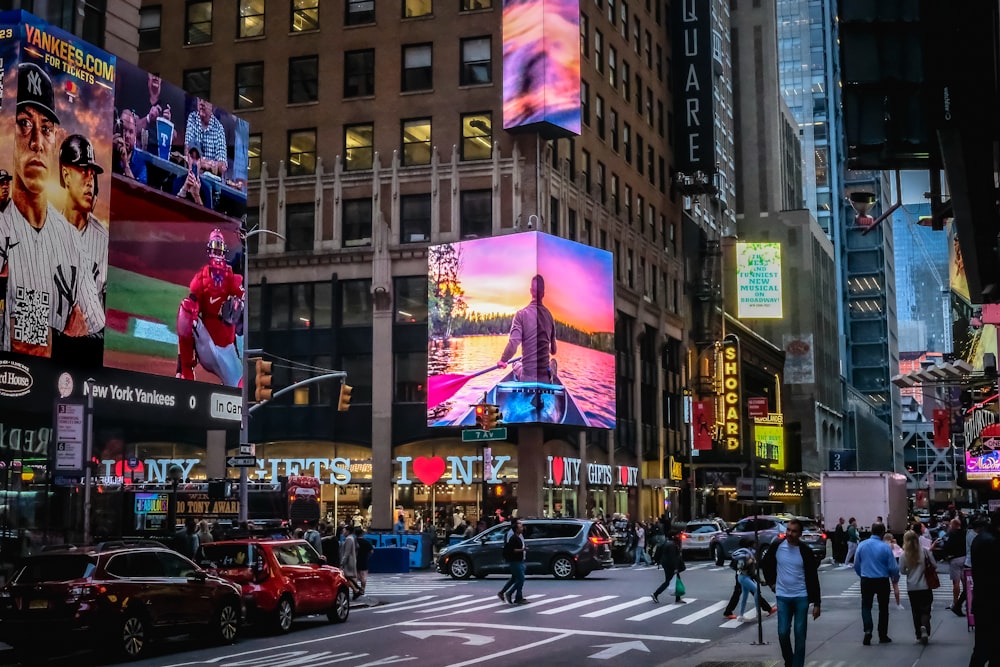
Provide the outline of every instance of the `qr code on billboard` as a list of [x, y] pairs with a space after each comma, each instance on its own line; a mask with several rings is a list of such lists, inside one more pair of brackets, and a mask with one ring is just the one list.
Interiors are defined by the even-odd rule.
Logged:
[[26, 344], [37, 345], [48, 345], [50, 302], [49, 292], [29, 289], [19, 285], [15, 292], [15, 302], [13, 306], [13, 318], [14, 322], [13, 339]]

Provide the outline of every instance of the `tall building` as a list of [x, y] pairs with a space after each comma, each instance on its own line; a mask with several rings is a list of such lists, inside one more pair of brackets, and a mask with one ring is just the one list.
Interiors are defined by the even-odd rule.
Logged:
[[[558, 138], [536, 131], [503, 130], [504, 18], [500, 0], [427, 0], [266, 3], [262, 0], [217, 0], [179, 3], [142, 2], [140, 63], [198, 95], [235, 108], [250, 124], [251, 227], [269, 232], [252, 238], [250, 264], [251, 345], [287, 358], [276, 366], [275, 387], [305, 377], [313, 367], [344, 369], [354, 390], [351, 411], [337, 415], [329, 386], [315, 385], [296, 393], [292, 402], [260, 409], [251, 426], [259, 457], [275, 463], [254, 473], [260, 478], [288, 474], [307, 467], [322, 478], [325, 509], [341, 517], [357, 513], [386, 528], [398, 508], [412, 520], [432, 515], [440, 527], [459, 515], [480, 515], [482, 469], [476, 466], [472, 484], [445, 484], [448, 473], [422, 475], [420, 484], [405, 484], [408, 462], [458, 461], [481, 454], [478, 445], [462, 444], [457, 430], [427, 428], [427, 255], [429, 245], [536, 229], [611, 251], [615, 259], [617, 422], [615, 431], [547, 429], [537, 455], [641, 469], [641, 480], [593, 478], [571, 487], [554, 480], [547, 470], [521, 464], [515, 442], [493, 442], [492, 457], [507, 457], [503, 474], [515, 487], [521, 508], [568, 515], [625, 512], [652, 514], [678, 505], [680, 484], [663, 462], [683, 455], [686, 430], [682, 417], [685, 335], [680, 215], [670, 187], [672, 87], [665, 1], [581, 0], [579, 44], [582, 61], [579, 135]], [[335, 459], [350, 459], [350, 475], [333, 471]]]

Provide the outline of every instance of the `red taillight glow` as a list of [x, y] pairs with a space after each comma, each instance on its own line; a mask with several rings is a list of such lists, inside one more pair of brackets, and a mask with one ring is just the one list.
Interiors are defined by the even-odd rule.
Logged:
[[680, 534], [680, 538], [681, 540], [685, 540], [689, 538], [689, 534], [683, 532], [681, 533]]
[[778, 539], [784, 539], [785, 537], [785, 533], [782, 532], [778, 534]]
[[609, 544], [612, 540], [598, 537], [593, 537], [593, 536], [588, 539], [595, 545], [605, 544]]
[[824, 540], [828, 539], [826, 533], [821, 533], [821, 538]]

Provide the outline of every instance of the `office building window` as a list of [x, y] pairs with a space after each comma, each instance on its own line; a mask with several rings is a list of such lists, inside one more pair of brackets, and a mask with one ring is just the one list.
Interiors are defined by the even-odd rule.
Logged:
[[619, 196], [619, 179], [617, 174], [612, 173], [610, 183], [610, 195], [613, 209], [616, 214], [620, 213], [621, 208], [621, 204]]
[[262, 135], [259, 133], [249, 135], [248, 150], [248, 173], [249, 179], [254, 180], [259, 179], [261, 174], [262, 154]]
[[262, 61], [253, 63], [244, 63], [236, 65], [235, 79], [236, 83], [236, 91], [234, 103], [235, 109], [245, 109], [261, 107], [263, 103], [263, 79], [264, 65]]
[[604, 69], [603, 54], [604, 49], [603, 44], [603, 35], [600, 30], [595, 30], [594, 43], [594, 60], [595, 66], [598, 72], [603, 73]]
[[581, 149], [581, 175], [585, 189], [589, 194], [591, 187], [591, 176], [592, 162], [591, 153], [585, 149]]
[[604, 99], [598, 94], [595, 98], [595, 115], [597, 126], [597, 132], [600, 139], [604, 140], [606, 137], [606, 133], [604, 107]]
[[588, 82], [581, 80], [581, 95], [580, 99], [581, 105], [581, 113], [582, 123], [587, 126], [589, 126], [591, 121], [590, 108], [590, 87]]
[[161, 25], [162, 13], [161, 6], [157, 5], [156, 6], [144, 7], [139, 10], [139, 40], [138, 49], [142, 51], [146, 50], [159, 49], [161, 45]]
[[644, 141], [642, 136], [637, 133], [636, 136], [636, 168], [639, 174], [642, 175], [644, 171]]
[[[343, 354], [338, 367], [346, 372], [353, 388], [351, 399], [352, 405], [370, 405], [372, 401], [372, 354]], [[371, 317], [365, 326], [371, 326]]]
[[402, 136], [402, 161], [404, 166], [429, 164], [431, 160], [431, 118], [403, 120], [401, 130]]
[[492, 232], [492, 199], [490, 190], [463, 190], [460, 194], [460, 217], [461, 235], [462, 239], [477, 238], [484, 238], [490, 236]]
[[395, 401], [402, 403], [426, 403], [427, 359], [427, 351], [419, 352], [399, 352], [394, 354], [395, 386]]
[[432, 68], [432, 48], [431, 44], [403, 46], [403, 65], [401, 90], [407, 92], [431, 89], [433, 85]]
[[371, 283], [370, 279], [363, 280], [349, 280], [341, 282], [341, 300], [340, 317], [342, 326], [372, 326], [372, 306]]
[[262, 324], [262, 317], [261, 304], [262, 292], [261, 285], [249, 285], [246, 307], [248, 314], [248, 324], [251, 333], [260, 332]]
[[476, 37], [461, 40], [461, 55], [462, 59], [460, 77], [460, 85], [466, 85], [484, 84], [492, 82], [491, 53], [491, 41], [489, 37]]
[[296, 329], [307, 329], [311, 328], [313, 323], [312, 313], [313, 291], [311, 283], [296, 283], [291, 285], [291, 328]]
[[288, 132], [288, 176], [296, 176], [314, 174], [316, 167], [316, 128], [293, 130]]
[[395, 322], [408, 324], [415, 323], [426, 323], [428, 316], [428, 280], [426, 275], [399, 277], [394, 279], [395, 315]]
[[472, 11], [492, 8], [492, 0], [461, 0], [460, 7], [460, 11]]
[[307, 203], [287, 204], [285, 208], [286, 214], [285, 236], [286, 240], [286, 250], [290, 252], [297, 251], [311, 251], [313, 247], [315, 224], [315, 211], [313, 202]]
[[488, 159], [492, 157], [492, 147], [493, 143], [491, 113], [462, 114], [462, 160], [471, 160]]
[[621, 88], [622, 94], [626, 102], [630, 102], [631, 98], [631, 91], [630, 87], [631, 79], [630, 67], [629, 63], [623, 60], [621, 70], [622, 74], [621, 79]]
[[400, 204], [401, 232], [400, 243], [417, 243], [430, 241], [431, 231], [431, 194], [426, 194], [401, 195]]
[[319, 8], [320, 4], [319, 0], [291, 0], [290, 32], [302, 32], [315, 30], [319, 30]]
[[618, 80], [617, 67], [617, 50], [614, 46], [609, 46], [608, 51], [608, 76], [609, 84], [612, 88], [616, 88]]
[[364, 49], [366, 50], [350, 51], [346, 52], [344, 56], [344, 98], [370, 96], [374, 94], [375, 62], [375, 49]]
[[586, 14], [580, 13], [580, 47], [581, 57], [590, 58], [589, 37], [589, 19]]
[[360, 124], [345, 126], [345, 170], [361, 170], [373, 168], [374, 146], [374, 127], [372, 123]]
[[290, 58], [288, 62], [288, 104], [314, 102], [318, 100], [318, 55], [313, 55], [301, 57]]
[[610, 125], [610, 136], [611, 146], [614, 151], [618, 152], [619, 148], [618, 116], [617, 111], [611, 108], [609, 117]]
[[316, 282], [314, 286], [313, 319], [312, 328], [331, 328], [333, 325], [333, 295], [332, 284], [329, 282]]
[[289, 328], [290, 310], [290, 284], [275, 284], [266, 286], [269, 296], [270, 306], [269, 330], [285, 330]]
[[375, 22], [375, 0], [346, 0], [345, 25], [349, 26], [373, 23]]
[[606, 203], [607, 196], [606, 187], [606, 167], [601, 161], [597, 161], [597, 169], [596, 180], [599, 188], [600, 200], [602, 204]]
[[182, 75], [182, 86], [185, 92], [192, 96], [204, 99], [210, 99], [211, 95], [211, 68], [200, 68], [198, 69], [185, 70]]
[[238, 33], [239, 38], [257, 37], [265, 35], [265, 4], [264, 0], [239, 0]]
[[431, 15], [433, 12], [433, 0], [402, 0], [404, 18], [411, 18]]
[[371, 245], [373, 204], [371, 197], [355, 199], [344, 199], [342, 205], [343, 246], [351, 247]]
[[209, 1], [196, 1], [188, 0], [186, 7], [185, 22], [185, 44], [192, 45], [209, 43], [212, 39], [212, 21], [213, 3]]

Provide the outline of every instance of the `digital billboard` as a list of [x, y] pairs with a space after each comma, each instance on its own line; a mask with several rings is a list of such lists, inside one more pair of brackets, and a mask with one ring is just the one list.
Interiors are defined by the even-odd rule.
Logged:
[[738, 317], [750, 319], [779, 319], [783, 317], [782, 300], [781, 251], [780, 243], [760, 243], [738, 242], [736, 246]]
[[435, 246], [429, 249], [428, 286], [429, 325], [428, 348], [428, 424], [432, 426], [470, 426], [476, 424], [473, 405], [483, 400], [499, 406], [503, 423], [547, 423], [599, 428], [615, 427], [614, 285], [612, 253], [538, 232], [528, 232]]
[[581, 130], [580, 39], [580, 17], [578, 0], [503, 0], [503, 125], [506, 130], [529, 127], [551, 137], [579, 135]]

